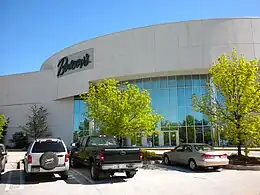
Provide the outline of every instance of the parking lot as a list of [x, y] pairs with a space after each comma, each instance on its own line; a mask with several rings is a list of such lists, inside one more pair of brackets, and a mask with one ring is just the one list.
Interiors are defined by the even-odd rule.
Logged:
[[16, 169], [16, 162], [20, 159], [23, 154], [21, 153], [10, 153], [7, 168], [0, 183], [0, 194], [25, 195], [38, 194], [36, 195], [46, 194], [50, 195], [59, 193], [64, 195], [79, 194], [89, 194], [94, 195], [98, 194], [115, 195], [132, 195], [145, 194], [156, 195], [164, 193], [168, 194], [189, 195], [199, 195], [203, 194], [218, 195], [260, 195], [260, 186], [259, 184], [260, 172], [256, 171], [242, 171], [228, 170], [216, 171], [210, 170], [206, 171], [202, 170], [196, 172], [192, 172], [183, 167], [167, 167], [163, 165], [146, 167], [139, 170], [135, 177], [131, 179], [126, 179], [123, 174], [118, 174], [115, 176], [110, 178], [106, 176], [99, 181], [93, 181], [90, 177], [87, 169], [83, 168], [70, 170], [69, 180], [65, 181], [61, 180], [58, 176], [52, 178], [48, 177], [35, 178], [35, 180], [31, 182], [25, 182], [24, 180], [23, 171]]

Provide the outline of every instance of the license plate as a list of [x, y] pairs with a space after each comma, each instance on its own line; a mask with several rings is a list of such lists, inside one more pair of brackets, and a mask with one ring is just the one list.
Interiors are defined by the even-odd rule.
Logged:
[[40, 168], [32, 168], [32, 172], [39, 172], [40, 170]]
[[215, 156], [215, 159], [219, 159], [220, 157], [219, 156]]

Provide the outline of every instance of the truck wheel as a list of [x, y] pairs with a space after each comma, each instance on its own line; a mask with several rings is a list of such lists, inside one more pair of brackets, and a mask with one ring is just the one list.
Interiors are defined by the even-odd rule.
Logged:
[[92, 163], [90, 169], [90, 174], [92, 179], [94, 180], [98, 180], [100, 176], [100, 169], [97, 167]]
[[129, 178], [133, 178], [135, 176], [136, 172], [134, 171], [126, 171], [126, 177]]
[[73, 168], [78, 168], [79, 166], [79, 165], [75, 159], [74, 158], [70, 158], [70, 166]]

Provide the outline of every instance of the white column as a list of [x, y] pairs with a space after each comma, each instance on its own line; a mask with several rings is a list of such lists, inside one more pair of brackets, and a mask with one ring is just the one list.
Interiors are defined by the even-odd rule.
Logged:
[[131, 146], [131, 138], [126, 138], [126, 144], [127, 146]]
[[148, 146], [147, 141], [147, 136], [143, 136], [142, 139], [142, 146], [147, 147]]
[[162, 133], [158, 135], [159, 139], [159, 146], [164, 146], [164, 134]]
[[179, 131], [176, 131], [176, 145], [179, 145]]

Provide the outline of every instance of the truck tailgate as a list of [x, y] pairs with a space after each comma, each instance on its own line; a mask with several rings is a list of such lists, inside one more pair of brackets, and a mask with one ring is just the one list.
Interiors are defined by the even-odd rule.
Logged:
[[134, 163], [141, 162], [140, 155], [140, 149], [130, 148], [117, 148], [119, 149], [114, 148], [112, 149], [104, 149], [104, 163]]

